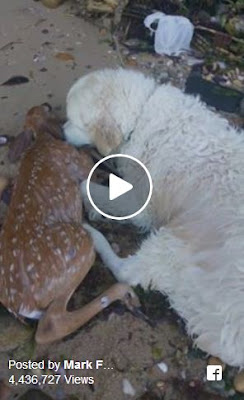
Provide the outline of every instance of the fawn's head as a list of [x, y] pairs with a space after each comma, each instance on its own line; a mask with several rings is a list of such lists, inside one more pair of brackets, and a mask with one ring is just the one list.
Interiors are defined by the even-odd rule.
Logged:
[[27, 112], [25, 120], [24, 129], [25, 132], [31, 132], [34, 137], [40, 134], [47, 133], [57, 139], [63, 139], [64, 137], [60, 123], [57, 117], [52, 111], [51, 106], [47, 103], [43, 103], [42, 105], [33, 107]]
[[10, 162], [15, 162], [19, 160], [21, 156], [25, 151], [31, 144], [36, 137], [40, 135], [49, 135], [57, 139], [63, 140], [64, 137], [60, 122], [57, 117], [52, 111], [51, 106], [47, 103], [43, 103], [42, 105], [33, 107], [27, 112], [24, 125], [24, 129], [14, 140], [10, 145], [8, 155]]

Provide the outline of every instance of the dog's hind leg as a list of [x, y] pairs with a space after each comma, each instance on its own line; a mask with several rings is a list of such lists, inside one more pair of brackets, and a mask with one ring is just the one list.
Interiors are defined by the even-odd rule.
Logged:
[[[228, 272], [219, 279], [219, 272], [214, 269], [211, 274], [204, 264], [198, 262], [202, 254], [194, 254], [188, 241], [175, 236], [169, 228], [162, 228], [144, 240], [140, 248], [136, 254], [124, 259], [119, 258], [112, 250], [107, 241], [101, 233], [88, 226], [86, 228], [90, 233], [94, 241], [94, 245], [104, 262], [119, 281], [135, 286], [139, 284], [146, 289], [149, 287], [155, 289], [168, 296], [171, 305], [185, 321], [187, 332], [195, 338], [196, 345], [202, 350], [209, 354], [216, 356], [233, 365], [243, 365], [243, 353], [238, 350], [243, 344], [243, 336], [240, 323], [230, 304], [236, 305], [236, 299], [226, 290], [225, 296], [221, 296], [221, 302], [216, 301], [216, 296], [222, 291], [221, 286], [225, 285], [229, 290], [230, 286]], [[235, 282], [235, 294], [243, 294], [239, 285]]]
[[211, 337], [210, 343], [202, 343], [199, 347], [203, 350], [214, 354], [211, 344], [216, 342], [216, 331], [214, 334], [214, 323], [212, 328], [207, 325], [208, 314], [202, 313], [203, 310], [207, 310], [212, 307], [211, 300], [212, 293], [211, 284], [211, 278], [208, 284], [209, 288], [207, 296], [201, 298], [202, 308], [198, 306], [199, 298], [199, 292], [202, 282], [206, 277], [205, 270], [196, 265], [189, 245], [184, 241], [176, 236], [167, 228], [162, 228], [145, 239], [137, 253], [124, 259], [117, 256], [103, 235], [95, 229], [86, 225], [85, 229], [89, 231], [94, 243], [94, 247], [101, 257], [104, 263], [119, 281], [134, 286], [139, 284], [145, 289], [152, 289], [157, 290], [169, 297], [171, 304], [178, 313], [187, 321], [187, 329], [192, 333], [199, 335], [206, 331]]

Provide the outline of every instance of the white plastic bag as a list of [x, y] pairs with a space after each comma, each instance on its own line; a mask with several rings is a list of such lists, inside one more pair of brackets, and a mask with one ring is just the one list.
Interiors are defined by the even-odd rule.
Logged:
[[[154, 47], [156, 53], [160, 54], [173, 55], [178, 56], [182, 52], [190, 50], [190, 43], [192, 39], [194, 28], [193, 24], [187, 18], [180, 16], [175, 16], [167, 15], [161, 12], [155, 12], [145, 18], [144, 23], [145, 26], [150, 29], [151, 32], [155, 32], [155, 36]], [[151, 26], [154, 22], [158, 22], [156, 30], [152, 29]]]

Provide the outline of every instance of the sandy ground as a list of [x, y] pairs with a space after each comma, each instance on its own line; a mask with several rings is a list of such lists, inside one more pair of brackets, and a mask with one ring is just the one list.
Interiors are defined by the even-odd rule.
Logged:
[[[23, 361], [28, 359], [61, 361], [65, 359], [86, 360], [104, 359], [105, 369], [69, 372], [79, 376], [94, 376], [95, 385], [47, 385], [41, 389], [57, 400], [119, 400], [132, 399], [151, 400], [155, 399], [176, 400], [190, 400], [221, 399], [220, 395], [210, 395], [206, 390], [214, 389], [218, 393], [223, 392], [223, 386], [210, 387], [205, 385], [206, 363], [206, 356], [193, 350], [191, 341], [185, 334], [182, 321], [173, 314], [164, 298], [158, 294], [150, 295], [140, 292], [140, 298], [150, 322], [136, 318], [122, 306], [113, 306], [81, 329], [62, 341], [49, 346], [36, 346], [33, 339], [33, 328], [25, 327], [0, 308], [0, 378], [8, 377], [7, 362], [9, 358]], [[24, 115], [31, 106], [48, 101], [64, 118], [65, 114], [65, 97], [70, 86], [78, 77], [90, 70], [119, 64], [115, 53], [103, 42], [97, 29], [70, 13], [70, 2], [55, 10], [49, 10], [33, 0], [10, 0], [1, 4], [0, 37], [1, 83], [16, 75], [28, 77], [29, 82], [18, 86], [0, 86], [1, 117], [0, 124], [0, 134], [16, 135], [22, 130]], [[73, 306], [78, 307], [98, 295], [115, 281], [98, 259], [95, 265], [83, 284], [74, 295]], [[124, 255], [135, 251], [141, 239], [128, 227], [120, 227], [114, 231], [112, 225], [108, 224], [103, 227], [110, 241], [120, 245], [120, 253]], [[13, 177], [18, 166], [7, 163], [6, 148], [0, 148], [1, 173]], [[14, 388], [11, 398], [16, 398], [28, 390], [25, 384]], [[65, 52], [69, 60], [64, 60], [56, 57], [59, 52]], [[26, 399], [31, 400], [37, 398], [31, 393]], [[6, 211], [1, 205], [1, 215]], [[162, 370], [156, 365], [161, 362]]]
[[[12, 86], [0, 86], [1, 117], [0, 126], [0, 134], [15, 135], [21, 131], [25, 113], [30, 107], [47, 101], [65, 116], [65, 100], [67, 92], [74, 81], [87, 71], [109, 66], [117, 66], [117, 60], [111, 49], [103, 43], [96, 28], [74, 16], [70, 10], [70, 3], [66, 3], [57, 9], [53, 10], [46, 8], [41, 3], [30, 0], [12, 0], [1, 2], [0, 29], [0, 82], [2, 83], [14, 76], [22, 75], [28, 78], [29, 82], [25, 84]], [[61, 52], [67, 53], [73, 60], [68, 61], [60, 60], [56, 55]], [[4, 151], [0, 152], [0, 160], [3, 161]], [[7, 173], [10, 174], [9, 167]]]

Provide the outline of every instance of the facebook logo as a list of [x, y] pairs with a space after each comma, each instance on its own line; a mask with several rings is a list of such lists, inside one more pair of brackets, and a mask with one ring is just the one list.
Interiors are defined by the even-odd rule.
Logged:
[[210, 381], [218, 381], [222, 380], [222, 366], [220, 365], [208, 365], [207, 368], [207, 380]]

